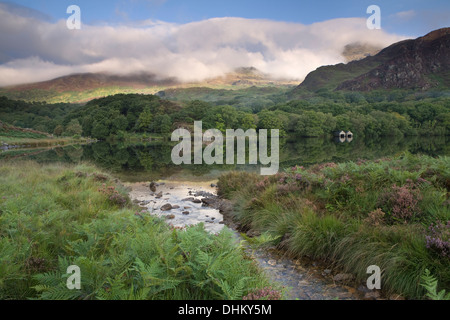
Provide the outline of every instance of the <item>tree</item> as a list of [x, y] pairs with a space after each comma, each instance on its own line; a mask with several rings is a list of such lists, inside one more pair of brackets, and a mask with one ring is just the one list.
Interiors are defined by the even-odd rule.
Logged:
[[104, 139], [108, 137], [110, 134], [109, 128], [104, 124], [100, 122], [99, 122], [94, 125], [92, 132], [93, 137], [100, 139]]
[[144, 131], [148, 131], [149, 130], [153, 120], [153, 116], [151, 112], [150, 108], [146, 108], [139, 116], [138, 121], [138, 128]]
[[66, 127], [65, 134], [65, 135], [69, 136], [80, 135], [82, 134], [83, 129], [78, 120], [77, 119], [73, 119], [73, 121], [72, 119]]
[[61, 125], [57, 125], [55, 128], [53, 133], [57, 136], [61, 136], [64, 130], [63, 126]]
[[240, 116], [240, 128], [244, 130], [252, 129], [256, 129], [256, 126], [254, 116], [251, 114], [241, 112], [239, 118]]
[[285, 127], [283, 121], [277, 116], [276, 112], [272, 111], [264, 110], [258, 114], [259, 121], [258, 122], [258, 128], [263, 129], [268, 129], [270, 133], [270, 129], [278, 129], [279, 131], [280, 136], [284, 136], [286, 134], [285, 129]]

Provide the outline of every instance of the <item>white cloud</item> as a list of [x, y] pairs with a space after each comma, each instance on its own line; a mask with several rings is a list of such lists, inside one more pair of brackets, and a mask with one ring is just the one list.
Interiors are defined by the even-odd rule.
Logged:
[[71, 73], [88, 72], [107, 72], [121, 74], [146, 71], [157, 74], [161, 77], [175, 77], [183, 81], [200, 80], [221, 75], [239, 67], [253, 66], [276, 77], [293, 79], [301, 81], [311, 71], [322, 65], [334, 64], [346, 61], [341, 55], [345, 45], [355, 42], [360, 42], [384, 47], [402, 39], [396, 35], [388, 34], [381, 30], [367, 30], [365, 19], [359, 18], [338, 19], [307, 25], [266, 20], [252, 20], [240, 18], [218, 18], [180, 25], [158, 21], [147, 20], [126, 25], [112, 26], [92, 26], [83, 24], [81, 30], [68, 30], [64, 20], [55, 23], [17, 15], [6, 11], [0, 7], [0, 44], [0, 85], [8, 85], [46, 80]]
[[404, 20], [409, 20], [416, 16], [416, 12], [413, 10], [407, 10], [409, 11], [404, 11], [394, 14], [394, 17], [397, 18]]

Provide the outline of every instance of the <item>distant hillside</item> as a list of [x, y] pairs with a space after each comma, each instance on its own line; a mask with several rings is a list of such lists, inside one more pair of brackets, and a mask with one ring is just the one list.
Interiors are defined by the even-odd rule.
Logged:
[[110, 87], [119, 86], [137, 88], [143, 88], [151, 86], [167, 86], [176, 85], [177, 81], [174, 79], [158, 79], [154, 74], [146, 73], [127, 75], [115, 75], [103, 73], [86, 73], [84, 74], [76, 74], [60, 77], [52, 80], [29, 84], [15, 86], [8, 88], [11, 91], [44, 90], [61, 92], [70, 91], [81, 91], [90, 90], [103, 87]]
[[348, 63], [322, 67], [310, 73], [295, 91], [305, 89], [309, 91], [316, 91], [320, 89], [358, 91], [367, 91], [379, 89], [405, 89], [426, 90], [434, 88], [450, 89], [450, 28], [444, 28], [432, 32], [423, 37], [413, 40], [407, 40], [396, 43], [384, 49], [377, 54], [366, 58]]
[[214, 89], [243, 89], [255, 86], [262, 87], [293, 87], [297, 85], [298, 81], [274, 79], [267, 75], [252, 67], [246, 68], [239, 68], [234, 71], [223, 76], [205, 80], [200, 82], [185, 83], [181, 83], [174, 79], [160, 79], [153, 74], [149, 73], [144, 73], [129, 75], [115, 75], [103, 73], [91, 73], [70, 75], [43, 82], [0, 88], [0, 96], [5, 96], [11, 99], [30, 101], [45, 101], [53, 103], [64, 102], [78, 103], [82, 102], [86, 102], [93, 99], [123, 93], [131, 93], [152, 94], [169, 89], [185, 89], [203, 87]]

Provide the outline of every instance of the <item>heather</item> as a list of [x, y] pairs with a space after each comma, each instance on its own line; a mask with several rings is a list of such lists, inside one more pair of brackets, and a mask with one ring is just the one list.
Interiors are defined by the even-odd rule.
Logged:
[[378, 265], [382, 271], [382, 291], [387, 294], [394, 293], [410, 298], [425, 298], [425, 288], [419, 284], [426, 269], [437, 278], [439, 289], [450, 289], [450, 265], [449, 252], [450, 210], [448, 197], [450, 185], [450, 157], [433, 158], [428, 156], [404, 154], [397, 157], [370, 161], [360, 160], [355, 162], [318, 164], [307, 168], [297, 166], [270, 177], [261, 177], [253, 174], [232, 172], [222, 176], [219, 182], [220, 194], [233, 200], [235, 209], [233, 217], [243, 231], [250, 231], [254, 234], [270, 235], [281, 250], [294, 257], [306, 256], [323, 261], [355, 276], [357, 283], [367, 280], [366, 268], [371, 265]]
[[[60, 164], [42, 165], [33, 162], [0, 163], [0, 299], [173, 299], [178, 300], [241, 299], [255, 292], [262, 292], [271, 285], [227, 229], [217, 235], [208, 234], [201, 225], [181, 230], [172, 228], [163, 221], [150, 216], [131, 203], [126, 190], [117, 180], [89, 165], [68, 166]], [[72, 264], [81, 268], [81, 290], [69, 290], [66, 285], [68, 276], [67, 269]], [[281, 294], [275, 289], [271, 289], [271, 294]]]

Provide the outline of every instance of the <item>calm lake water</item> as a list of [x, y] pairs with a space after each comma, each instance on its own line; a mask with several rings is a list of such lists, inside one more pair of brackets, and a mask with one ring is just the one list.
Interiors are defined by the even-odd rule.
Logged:
[[[62, 162], [69, 163], [89, 162], [112, 173], [123, 181], [134, 182], [167, 179], [190, 181], [208, 181], [218, 178], [222, 172], [231, 170], [259, 172], [260, 168], [256, 165], [173, 165], [171, 158], [171, 152], [174, 144], [170, 142], [155, 142], [134, 144], [99, 142], [94, 144], [40, 149], [20, 149], [0, 151], [0, 159], [32, 159], [40, 163]], [[280, 170], [297, 165], [308, 166], [316, 163], [354, 161], [361, 159], [369, 160], [384, 157], [394, 156], [406, 151], [416, 154], [425, 154], [433, 156], [444, 155], [450, 155], [450, 137], [413, 137], [405, 138], [355, 139], [350, 142], [341, 143], [331, 139], [304, 138], [296, 139], [291, 138], [280, 141]]]

